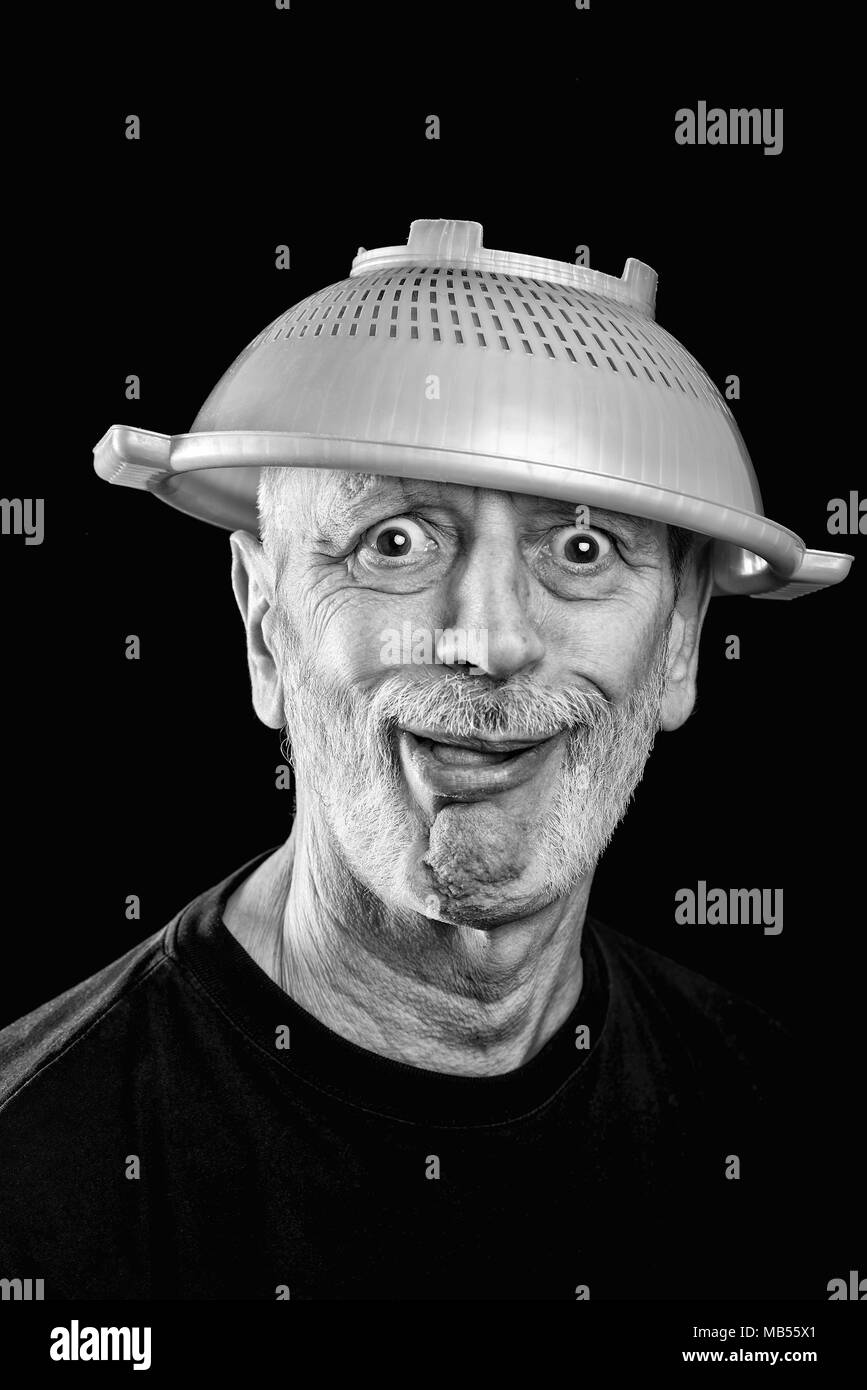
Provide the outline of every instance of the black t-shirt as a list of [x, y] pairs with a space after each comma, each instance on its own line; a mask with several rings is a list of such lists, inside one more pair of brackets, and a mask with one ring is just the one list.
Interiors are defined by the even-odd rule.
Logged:
[[805, 1231], [795, 1209], [802, 1157], [793, 1134], [794, 1094], [804, 1085], [785, 1032], [756, 1007], [591, 919], [584, 930], [584, 988], [571, 1016], [533, 1059], [507, 1074], [479, 1079], [440, 1074], [378, 1056], [338, 1036], [291, 1000], [252, 960], [222, 922], [230, 892], [273, 851], [268, 850], [188, 905], [160, 932], [90, 979], [0, 1033], [0, 1277], [44, 1278], [46, 1299], [503, 1299], [824, 1298], [828, 1272], [799, 1257]]

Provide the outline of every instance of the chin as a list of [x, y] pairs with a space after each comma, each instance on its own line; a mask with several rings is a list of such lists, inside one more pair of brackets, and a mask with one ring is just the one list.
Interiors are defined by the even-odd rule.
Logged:
[[426, 864], [419, 863], [407, 887], [415, 910], [431, 921], [446, 925], [468, 927], [487, 932], [516, 921], [525, 920], [548, 906], [564, 893], [548, 877], [540, 882], [541, 874], [525, 873], [512, 881], [466, 888], [459, 893], [438, 890], [435, 876]]

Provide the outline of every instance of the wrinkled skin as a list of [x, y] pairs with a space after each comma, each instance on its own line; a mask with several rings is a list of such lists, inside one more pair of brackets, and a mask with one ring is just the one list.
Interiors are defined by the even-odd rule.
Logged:
[[[580, 938], [592, 873], [639, 780], [657, 730], [679, 728], [694, 704], [699, 636], [711, 586], [702, 552], [690, 560], [678, 592], [671, 573], [665, 525], [590, 509], [590, 526], [574, 527], [574, 506], [549, 499], [443, 484], [292, 468], [282, 484], [278, 536], [269, 554], [246, 532], [233, 535], [233, 587], [245, 623], [254, 708], [269, 727], [286, 729], [297, 783], [298, 815], [288, 843], [235, 892], [226, 923], [258, 963], [322, 1021], [365, 1046], [419, 1065], [472, 1074], [508, 1070], [537, 1051], [576, 1001], [581, 981]], [[461, 738], [547, 739], [520, 786], [477, 789], [470, 767], [443, 793], [438, 768], [431, 783], [417, 749], [400, 731], [409, 727]], [[484, 631], [487, 647], [473, 666], [454, 664], [441, 644], [442, 661], [394, 665], [383, 662], [383, 634], [409, 624], [413, 632]]]

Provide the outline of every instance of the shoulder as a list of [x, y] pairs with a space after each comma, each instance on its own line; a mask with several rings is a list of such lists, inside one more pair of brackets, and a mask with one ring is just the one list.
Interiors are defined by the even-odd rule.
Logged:
[[164, 948], [165, 928], [95, 974], [0, 1031], [0, 1169], [4, 1174], [4, 1200], [0, 1217], [0, 1259], [9, 1271], [35, 1268], [44, 1273], [55, 1298], [70, 1296], [68, 1289], [109, 1284], [129, 1236], [127, 1186], [116, 1180], [126, 1155], [140, 1151], [138, 1136], [148, 1129], [148, 1117], [141, 1104], [142, 1087], [152, 1087], [159, 1035], [170, 1013], [170, 980], [174, 967]]
[[8, 1113], [8, 1108], [37, 1082], [91, 1064], [95, 1049], [105, 1051], [113, 1049], [130, 1018], [134, 999], [147, 989], [148, 982], [171, 965], [163, 947], [168, 926], [93, 975], [0, 1030], [0, 1112]]
[[644, 1034], [653, 1039], [654, 1047], [670, 1055], [675, 1051], [709, 1082], [737, 1073], [754, 1093], [780, 1093], [787, 1080], [793, 1081], [800, 1060], [797, 1041], [783, 1025], [754, 1002], [593, 918], [590, 924], [605, 963], [611, 994], [611, 1010], [618, 1026], [636, 1043]]
[[154, 1046], [165, 1041], [171, 1023], [187, 1009], [189, 984], [178, 958], [177, 937], [184, 921], [193, 935], [219, 920], [226, 895], [264, 856], [260, 855], [192, 899], [161, 929], [94, 974], [0, 1031], [0, 1111], [7, 1136], [10, 1113], [38, 1118], [54, 1103], [59, 1110], [69, 1109], [68, 1096], [82, 1093], [88, 1113], [130, 1081], [152, 1074]]

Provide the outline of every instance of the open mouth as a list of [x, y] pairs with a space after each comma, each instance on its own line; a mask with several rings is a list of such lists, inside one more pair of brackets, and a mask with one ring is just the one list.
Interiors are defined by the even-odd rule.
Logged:
[[400, 733], [401, 760], [410, 785], [419, 783], [431, 793], [454, 799], [474, 800], [521, 785], [533, 776], [553, 746], [562, 738], [562, 734], [538, 740], [489, 739], [457, 738], [438, 731], [401, 728]]

